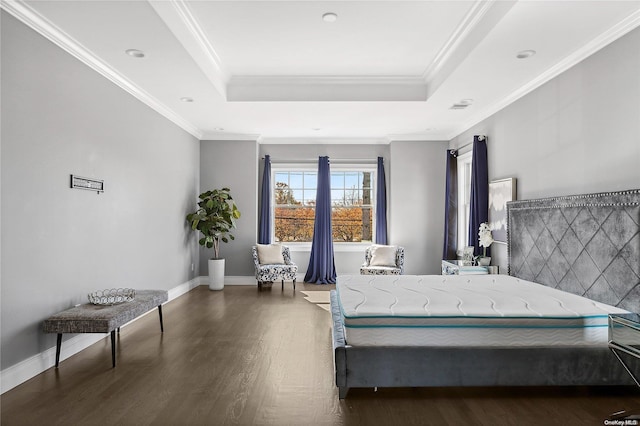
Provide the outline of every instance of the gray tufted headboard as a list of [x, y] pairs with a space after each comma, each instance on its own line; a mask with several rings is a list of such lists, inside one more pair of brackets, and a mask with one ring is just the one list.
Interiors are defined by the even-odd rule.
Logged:
[[601, 193], [507, 202], [509, 275], [549, 286], [635, 312], [640, 312], [640, 190]]

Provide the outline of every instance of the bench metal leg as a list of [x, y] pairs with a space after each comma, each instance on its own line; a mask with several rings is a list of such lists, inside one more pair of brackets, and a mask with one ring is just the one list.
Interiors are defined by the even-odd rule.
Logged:
[[111, 334], [111, 344], [112, 356], [112, 365], [114, 369], [116, 365], [116, 342], [115, 335], [116, 331], [112, 329]]
[[60, 355], [61, 349], [62, 337], [62, 333], [58, 333], [57, 336], [56, 356], [56, 358], [55, 367], [58, 368], [59, 364]]
[[158, 308], [159, 318], [160, 322], [161, 332], [165, 331], [164, 330], [163, 325], [162, 308], [162, 305], [159, 305]]
[[349, 391], [349, 387], [344, 386], [340, 386], [339, 388], [338, 386], [339, 394], [339, 399], [345, 399]]

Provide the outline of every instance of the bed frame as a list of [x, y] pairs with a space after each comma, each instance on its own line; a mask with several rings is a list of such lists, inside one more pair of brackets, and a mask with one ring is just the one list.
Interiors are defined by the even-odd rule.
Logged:
[[[510, 202], [507, 207], [509, 275], [536, 282], [636, 312], [640, 301], [640, 190], [613, 192]], [[335, 374], [340, 399], [345, 398], [350, 387], [433, 387], [456, 386], [552, 386], [633, 385], [633, 381], [606, 347], [533, 347], [389, 347], [353, 346], [347, 345], [336, 292], [331, 293], [331, 308]]]

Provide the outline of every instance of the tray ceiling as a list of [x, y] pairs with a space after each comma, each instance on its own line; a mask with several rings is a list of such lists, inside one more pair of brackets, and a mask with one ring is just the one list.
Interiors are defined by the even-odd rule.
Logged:
[[[3, 1], [1, 7], [200, 139], [257, 139], [264, 143], [386, 143], [391, 140], [448, 140], [640, 25], [640, 1], [184, 1]], [[124, 53], [128, 49], [140, 49], [146, 56], [137, 59]], [[515, 56], [524, 49], [537, 52], [525, 60]], [[324, 22], [322, 16], [329, 11], [337, 15], [335, 22]]]

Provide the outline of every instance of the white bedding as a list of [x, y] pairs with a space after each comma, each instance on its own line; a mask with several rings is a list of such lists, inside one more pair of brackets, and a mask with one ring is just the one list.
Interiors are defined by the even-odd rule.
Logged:
[[545, 286], [504, 275], [488, 275], [458, 276], [454, 275], [400, 276], [342, 275], [338, 277], [336, 287], [345, 329], [347, 344], [373, 346], [606, 346], [608, 341], [608, 314], [627, 311]]

